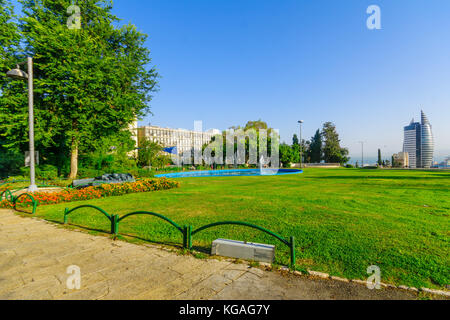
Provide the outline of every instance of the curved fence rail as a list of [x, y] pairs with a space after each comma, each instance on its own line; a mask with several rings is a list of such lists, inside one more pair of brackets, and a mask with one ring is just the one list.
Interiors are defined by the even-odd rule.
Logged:
[[291, 267], [295, 266], [295, 262], [296, 258], [295, 253], [295, 238], [290, 236], [290, 239], [286, 239], [279, 235], [267, 229], [250, 223], [235, 221], [224, 221], [222, 222], [218, 222], [206, 225], [199, 228], [189, 233], [188, 237], [188, 241], [189, 249], [193, 248], [192, 247], [192, 236], [204, 230], [218, 226], [229, 225], [237, 225], [252, 228], [263, 232], [277, 239], [290, 248], [291, 262]]
[[[31, 199], [33, 209], [32, 213], [35, 214], [39, 203], [33, 195], [29, 193], [24, 193], [17, 196], [14, 195], [14, 193], [24, 190], [28, 189], [28, 187], [25, 187], [17, 189], [11, 190], [8, 188], [4, 190], [4, 191], [0, 193], [0, 201], [6, 200], [12, 203], [15, 210], [17, 210], [16, 206], [18, 199], [22, 198], [22, 197], [26, 196]], [[39, 188], [61, 188], [63, 192], [64, 191], [70, 192], [70, 188], [69, 187], [65, 187], [46, 185], [38, 185]], [[8, 182], [4, 184], [11, 183], [12, 182]]]
[[31, 194], [27, 193], [24, 193], [16, 197], [13, 196], [13, 205], [15, 210], [17, 211], [17, 203], [20, 198], [22, 198], [26, 197], [30, 199], [32, 203], [32, 214], [35, 214], [37, 209], [38, 203], [38, 202]]
[[192, 237], [196, 234], [210, 228], [227, 225], [235, 225], [247, 227], [255, 229], [265, 233], [277, 239], [290, 248], [290, 257], [291, 267], [294, 268], [296, 260], [295, 247], [295, 237], [291, 237], [287, 239], [278, 234], [267, 229], [250, 223], [235, 221], [226, 221], [213, 223], [200, 227], [192, 232], [192, 225], [185, 225], [182, 227], [169, 218], [157, 213], [143, 211], [139, 211], [127, 214], [121, 217], [118, 215], [112, 215], [100, 208], [92, 205], [83, 205], [70, 210], [66, 207], [64, 214], [64, 224], [68, 224], [68, 215], [82, 208], [91, 208], [98, 211], [107, 217], [111, 224], [111, 234], [116, 236], [119, 235], [119, 223], [125, 219], [137, 215], [150, 215], [166, 221], [183, 234], [183, 247], [190, 250], [192, 249]]
[[0, 194], [0, 201], [6, 200], [12, 203], [14, 209], [17, 211], [17, 204], [19, 199], [26, 197], [30, 199], [32, 204], [32, 214], [35, 214], [39, 203], [38, 202], [32, 195], [28, 193], [24, 193], [17, 196], [13, 196], [15, 195], [13, 193], [16, 191], [12, 191], [8, 189], [7, 189]]
[[[11, 202], [14, 202], [14, 197], [12, 193], [9, 189], [7, 189], [1, 193], [0, 197], [0, 201], [4, 200], [8, 200]], [[9, 195], [9, 199], [8, 198]]]
[[117, 234], [116, 231], [116, 221], [118, 221], [118, 215], [111, 215], [109, 214], [104, 210], [98, 207], [91, 205], [83, 205], [75, 208], [71, 209], [66, 208], [64, 214], [64, 224], [68, 224], [68, 215], [80, 209], [87, 208], [95, 209], [96, 210], [101, 213], [110, 221], [111, 225], [111, 234]]

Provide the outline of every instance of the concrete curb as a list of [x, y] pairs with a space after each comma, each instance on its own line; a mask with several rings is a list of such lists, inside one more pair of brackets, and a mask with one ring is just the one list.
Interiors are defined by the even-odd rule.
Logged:
[[[414, 292], [416, 293], [423, 292], [429, 293], [435, 295], [450, 297], [450, 291], [438, 290], [426, 288], [423, 287], [419, 289], [414, 287], [410, 287], [403, 285], [396, 286], [391, 284], [380, 283], [381, 287], [388, 288], [404, 290]], [[326, 273], [309, 270], [307, 274], [302, 273], [298, 271], [294, 271], [291, 273], [297, 276], [308, 275], [315, 277], [318, 277], [323, 279], [327, 279], [350, 283], [348, 282], [356, 283], [362, 285], [366, 285], [367, 283], [366, 281], [358, 279], [348, 279], [334, 276], [330, 276], [330, 275]], [[284, 271], [289, 270], [289, 267], [282, 267], [278, 270]]]
[[[308, 273], [303, 273], [299, 271], [292, 271], [288, 266], [282, 266], [277, 269], [282, 272], [289, 272], [296, 276], [311, 276], [319, 278], [349, 283], [351, 282], [366, 286], [367, 282], [363, 280], [357, 279], [348, 279], [340, 277], [332, 276], [326, 273], [310, 270], [308, 270]], [[397, 289], [409, 291], [417, 293], [424, 292], [440, 296], [450, 297], [450, 291], [438, 290], [426, 288], [423, 287], [419, 289], [414, 287], [410, 287], [403, 285], [396, 286], [391, 284], [381, 283], [380, 282], [380, 286], [386, 288]], [[274, 268], [270, 263], [260, 263], [261, 266], [268, 268]]]

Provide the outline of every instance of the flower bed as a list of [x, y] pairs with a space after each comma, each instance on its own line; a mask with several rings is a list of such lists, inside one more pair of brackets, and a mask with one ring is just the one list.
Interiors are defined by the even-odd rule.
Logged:
[[[166, 190], [179, 187], [179, 182], [163, 178], [158, 179], [148, 179], [136, 182], [117, 184], [105, 184], [98, 186], [78, 190], [74, 189], [70, 189], [56, 193], [34, 193], [33, 197], [38, 201], [39, 205], [46, 205], [94, 199], [112, 196], [118, 196], [126, 194], [144, 192], [148, 192], [162, 190]], [[16, 206], [25, 207], [31, 205], [31, 199], [24, 197], [20, 199]], [[0, 208], [12, 208], [13, 204], [10, 201], [4, 200], [0, 202]]]

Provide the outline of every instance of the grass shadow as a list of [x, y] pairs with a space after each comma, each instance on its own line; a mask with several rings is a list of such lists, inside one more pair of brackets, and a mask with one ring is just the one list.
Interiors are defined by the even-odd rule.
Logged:
[[[133, 239], [152, 244], [157, 245], [165, 245], [182, 249], [183, 247], [182, 245], [178, 243], [172, 242], [157, 241], [143, 238], [135, 235], [125, 233], [121, 233], [120, 232], [119, 237], [124, 237]], [[92, 228], [86, 226], [70, 223], [66, 225], [63, 222], [49, 219], [46, 219], [46, 221], [57, 224], [61, 226], [69, 226], [81, 229], [86, 231], [97, 232], [106, 235], [111, 236], [113, 235], [109, 232], [105, 230], [100, 229]]]
[[33, 212], [25, 211], [24, 209], [20, 209], [14, 208], [13, 210], [17, 212], [22, 213], [29, 215], [33, 215]]
[[134, 235], [124, 233], [120, 233], [119, 236], [124, 237], [126, 237], [134, 239], [145, 242], [150, 244], [159, 245], [165, 245], [178, 248], [180, 249], [184, 249], [183, 248], [182, 244], [173, 242], [156, 241], [154, 240], [147, 239]]
[[76, 224], [68, 223], [70, 224], [64, 224], [63, 222], [49, 219], [45, 219], [46, 221], [57, 224], [61, 226], [69, 226], [78, 228], [89, 231], [96, 232], [108, 235], [111, 235], [111, 233], [107, 231], [103, 230], [80, 225]]

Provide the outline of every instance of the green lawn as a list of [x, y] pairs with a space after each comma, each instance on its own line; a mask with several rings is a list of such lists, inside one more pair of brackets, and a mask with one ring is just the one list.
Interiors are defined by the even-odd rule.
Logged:
[[[301, 270], [310, 269], [348, 278], [367, 279], [366, 268], [371, 265], [378, 265], [381, 269], [383, 282], [419, 287], [443, 288], [450, 283], [450, 227], [450, 172], [438, 171], [433, 172], [421, 171], [341, 169], [306, 169], [304, 174], [298, 175], [256, 177], [224, 177], [179, 179], [181, 186], [177, 189], [50, 206], [38, 207], [38, 216], [49, 220], [63, 222], [64, 207], [72, 208], [84, 204], [92, 204], [100, 207], [110, 213], [122, 215], [138, 210], [151, 211], [165, 215], [181, 225], [190, 224], [195, 228], [209, 223], [226, 220], [246, 221], [265, 227], [286, 237], [295, 236], [297, 241], [297, 268]], [[289, 249], [273, 238], [255, 230], [237, 226], [223, 226], [207, 230], [194, 236], [194, 247], [207, 250], [215, 238], [224, 238], [277, 244], [276, 263], [289, 264]], [[148, 241], [181, 244], [181, 233], [163, 221], [150, 216], [136, 216], [120, 222], [120, 232]], [[83, 209], [71, 216], [71, 223], [108, 232], [110, 228], [108, 219], [93, 210]]]

